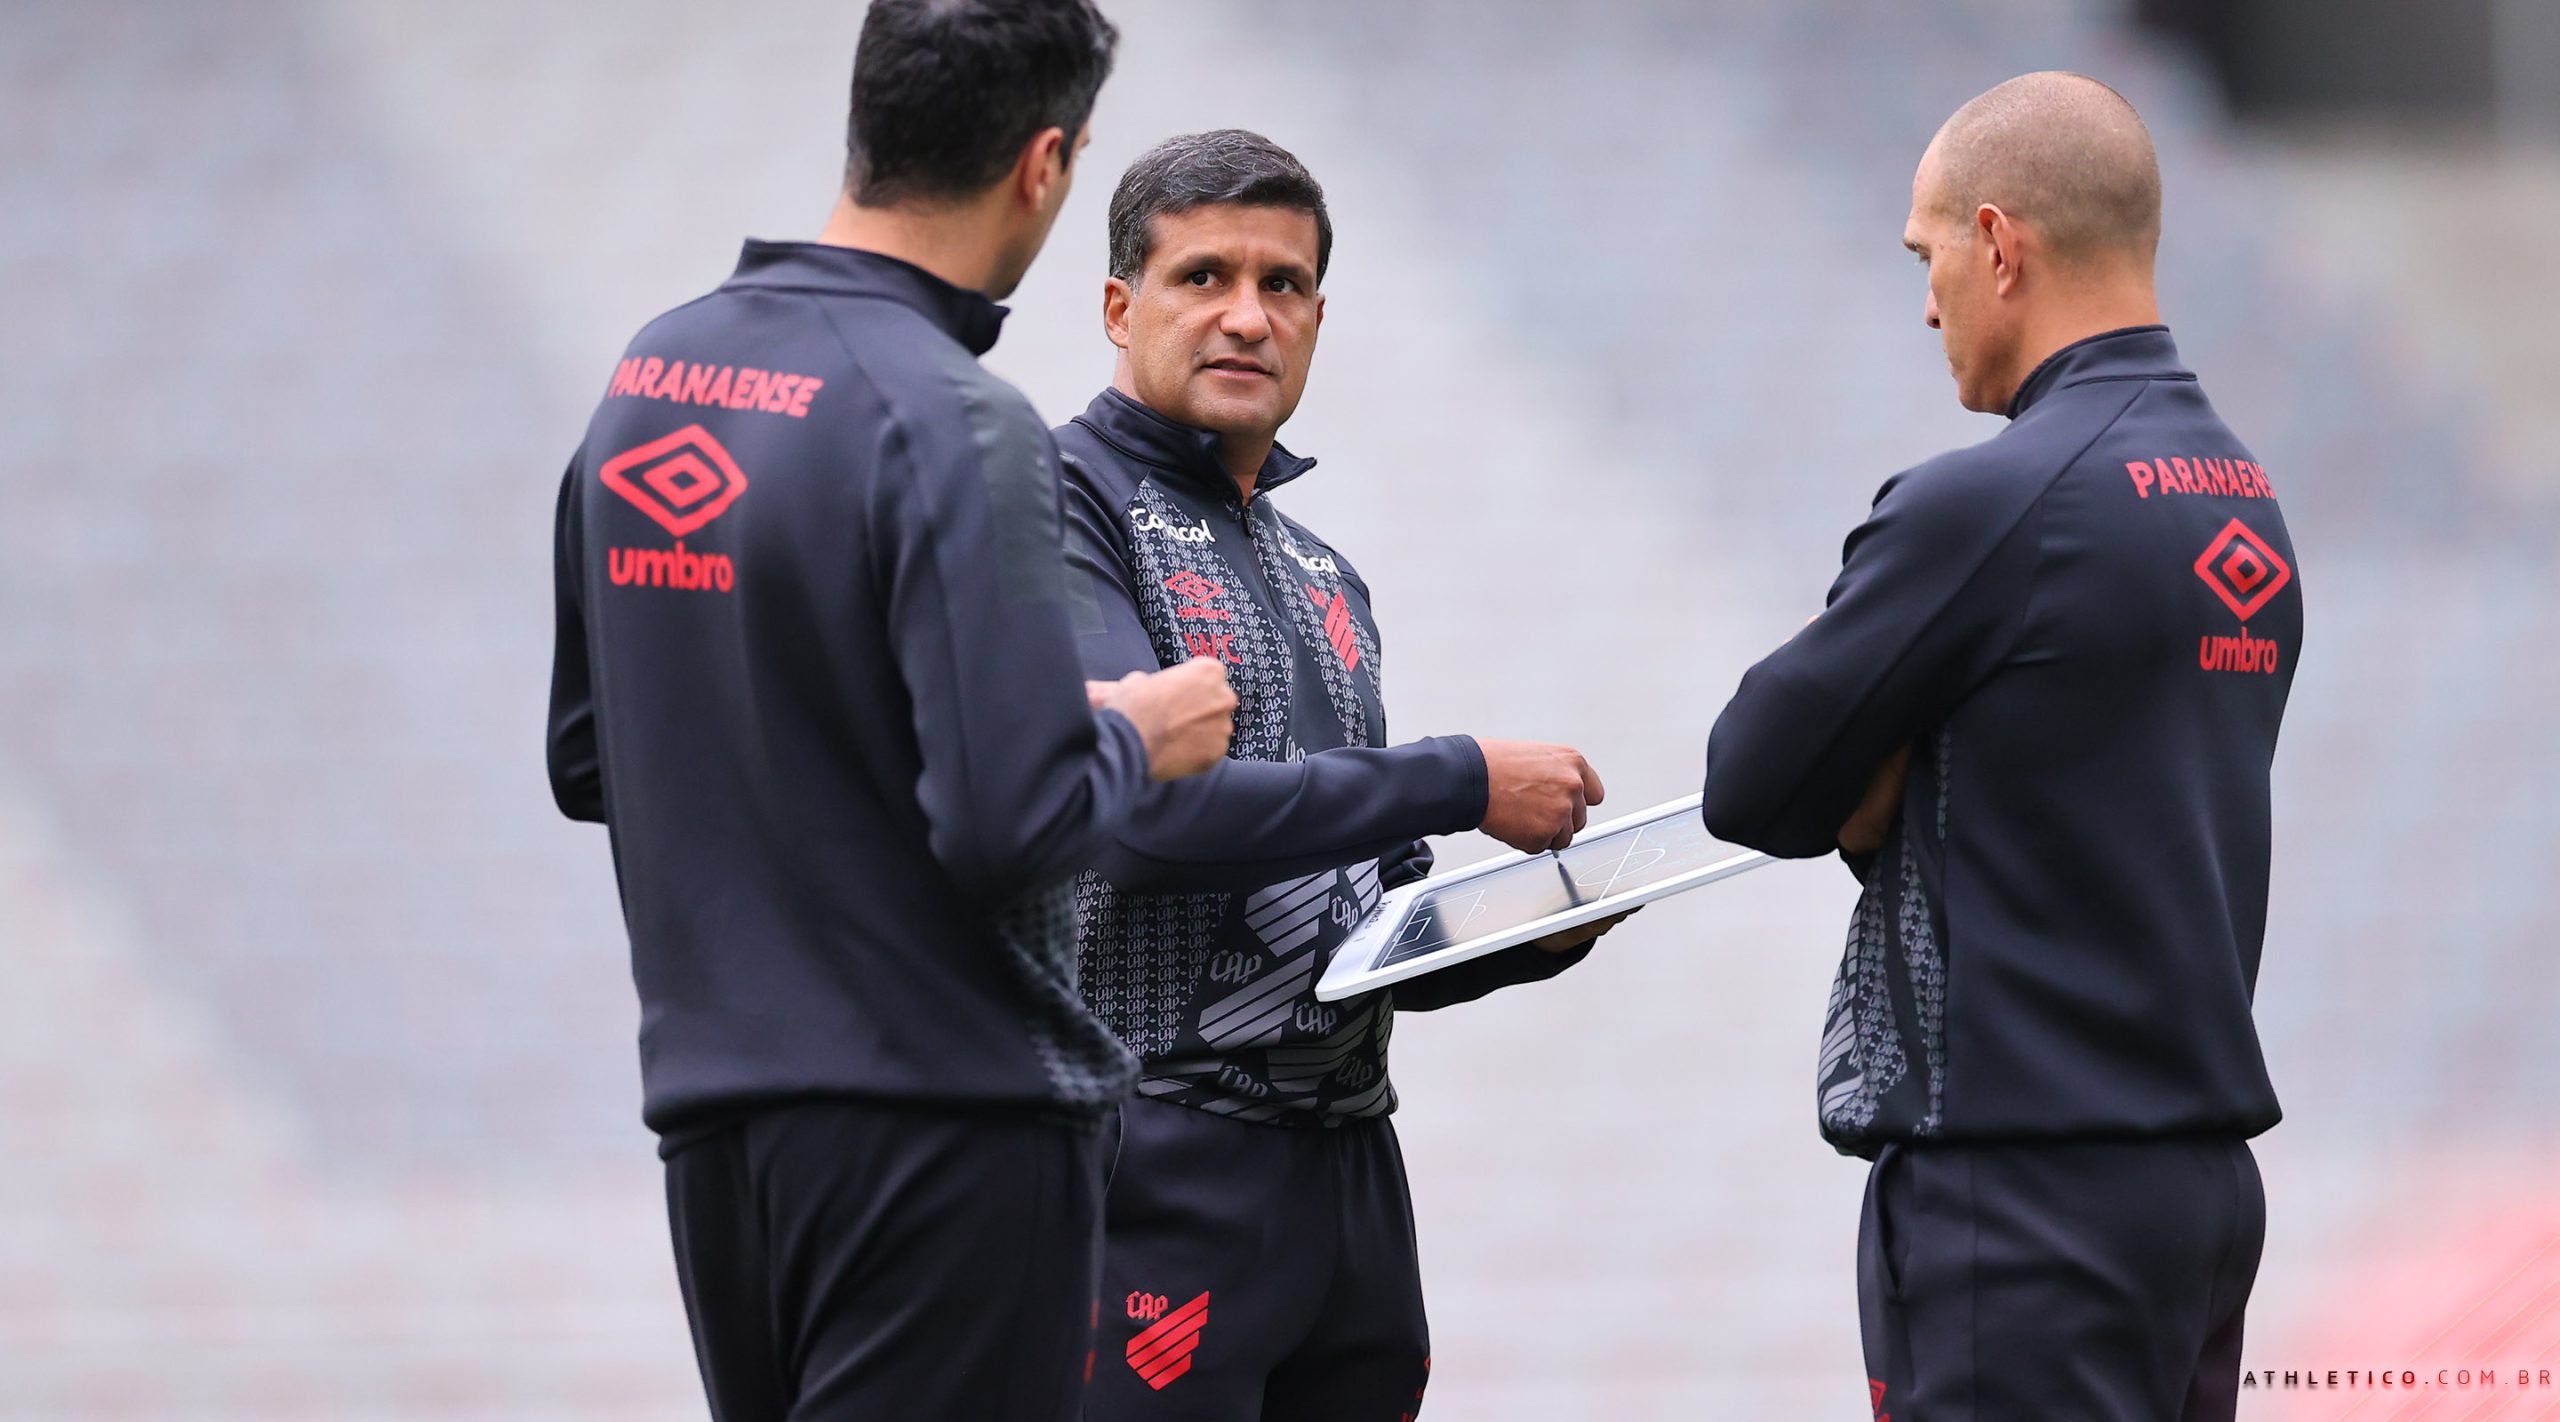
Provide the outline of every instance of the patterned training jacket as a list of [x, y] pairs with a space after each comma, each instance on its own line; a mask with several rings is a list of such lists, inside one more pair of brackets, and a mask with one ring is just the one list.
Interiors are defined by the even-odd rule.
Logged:
[[2268, 910], [2274, 752], [2304, 634], [2301, 566], [2267, 471], [2222, 420], [2160, 325], [2103, 333], [2062, 348], [2027, 377], [1999, 435], [1896, 475], [1851, 537], [1824, 612], [1748, 673], [1712, 733], [1703, 821], [1719, 838], [1795, 858], [1828, 853], [1880, 762], [1911, 746], [1905, 796], [1878, 852], [1855, 863], [1863, 884], [1816, 1060], [1819, 1124], [1836, 1148], [1873, 1157], [1888, 1143], [2258, 1135], [2281, 1117], [2252, 1018]]
[[1055, 433], [1063, 454], [1068, 561], [1089, 582], [1095, 605], [1075, 611], [1087, 675], [1100, 681], [1209, 654], [1226, 662], [1239, 702], [1230, 757], [1206, 774], [1148, 790], [1079, 886], [1081, 983], [1088, 1005], [1142, 1060], [1141, 1094], [1253, 1121], [1315, 1127], [1386, 1114], [1396, 1106], [1385, 1057], [1395, 1008], [1427, 1009], [1474, 998], [1508, 983], [1549, 976], [1578, 959], [1525, 946], [1344, 1002], [1319, 1003], [1313, 991], [1335, 948], [1388, 889], [1426, 874], [1432, 857], [1420, 837], [1476, 828], [1487, 804], [1484, 758], [1470, 737], [1438, 737], [1388, 747], [1380, 691], [1380, 644], [1367, 586], [1338, 552], [1277, 510], [1270, 495], [1314, 464], [1275, 447], [1247, 504], [1221, 463], [1219, 436], [1171, 421], [1114, 390]]
[[1027, 399], [978, 363], [998, 338], [1003, 308], [895, 258], [826, 244], [751, 242], [719, 288], [648, 323], [622, 353], [561, 484], [555, 515], [555, 652], [546, 744], [551, 789], [563, 814], [608, 826], [638, 999], [643, 1117], [668, 1153], [771, 1101], [830, 1096], [1094, 1120], [1126, 1098], [1138, 1066], [1078, 999], [1070, 881], [1147, 784], [1144, 745], [1125, 717], [1091, 712], [1069, 636], [1083, 588], [1062, 565], [1056, 451]]

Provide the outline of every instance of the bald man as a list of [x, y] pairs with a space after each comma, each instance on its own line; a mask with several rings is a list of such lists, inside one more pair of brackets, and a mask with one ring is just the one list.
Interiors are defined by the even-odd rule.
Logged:
[[2234, 1416], [2242, 1319], [2264, 1238], [2264, 1194], [2246, 1142], [2280, 1118], [2251, 1019], [2268, 896], [2269, 772], [2302, 634], [2301, 577], [2267, 472], [2217, 415], [2160, 322], [2152, 277], [2161, 219], [2158, 166], [2141, 120], [2114, 91], [2080, 76], [2037, 73], [2001, 85], [1958, 110], [1921, 158], [1904, 242], [1928, 269], [1927, 325], [1940, 332], [1961, 403], [2010, 421], [1993, 439], [1909, 469], [1884, 484], [1818, 617], [1746, 675], [1710, 744], [1703, 815], [1718, 837], [1787, 857], [1843, 853], [1863, 885], [1818, 1056], [1819, 1123], [1837, 1149], [1873, 1160], [1861, 1223], [1859, 1289], [1872, 1402], [1895, 1422], [2197, 1422]]

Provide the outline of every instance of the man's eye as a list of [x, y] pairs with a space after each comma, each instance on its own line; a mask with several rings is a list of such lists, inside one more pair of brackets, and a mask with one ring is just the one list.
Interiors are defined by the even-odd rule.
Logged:
[[1295, 291], [1297, 286], [1291, 279], [1284, 277], [1273, 277], [1266, 280], [1264, 289], [1277, 293], [1285, 293]]
[[1209, 270], [1204, 269], [1195, 271], [1189, 274], [1186, 279], [1189, 284], [1196, 287], [1207, 287], [1213, 279], [1213, 275]]
[[1929, 254], [1922, 251], [1914, 251], [1911, 255], [1917, 265], [1925, 269], [1929, 264]]

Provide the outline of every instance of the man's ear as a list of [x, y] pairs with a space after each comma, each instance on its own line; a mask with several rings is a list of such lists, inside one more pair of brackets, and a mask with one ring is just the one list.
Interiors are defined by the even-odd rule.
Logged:
[[1132, 295], [1130, 283], [1118, 277], [1106, 278], [1103, 296], [1103, 322], [1106, 334], [1115, 346], [1126, 350], [1130, 343], [1128, 313]]
[[1012, 184], [1018, 196], [1034, 210], [1045, 210], [1052, 187], [1067, 179], [1067, 166], [1072, 157], [1064, 129], [1050, 126], [1033, 136], [1019, 153], [1012, 175]]
[[1995, 205], [1982, 204], [1975, 213], [1977, 234], [1991, 268], [1995, 294], [2005, 297], [2015, 290], [2023, 275], [2024, 255], [2024, 230], [2015, 220]]

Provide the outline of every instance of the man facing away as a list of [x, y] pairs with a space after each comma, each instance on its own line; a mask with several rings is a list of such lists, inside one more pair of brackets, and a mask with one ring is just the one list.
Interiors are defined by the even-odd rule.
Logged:
[[1351, 1000], [1318, 1002], [1313, 991], [1333, 950], [1388, 889], [1428, 871], [1424, 836], [1480, 829], [1524, 851], [1564, 846], [1602, 795], [1600, 780], [1571, 748], [1448, 736], [1388, 745], [1380, 689], [1380, 638], [1367, 585], [1341, 552], [1275, 507], [1274, 492], [1313, 467], [1275, 442], [1303, 392], [1316, 344], [1332, 230], [1321, 189], [1296, 158], [1258, 135], [1229, 130], [1171, 138], [1134, 162], [1112, 197], [1104, 328], [1120, 352], [1112, 386], [1056, 435], [1066, 456], [1068, 543], [1102, 613], [1082, 639], [1087, 674], [1101, 679], [1210, 654], [1228, 663], [1239, 700], [1231, 757], [1201, 776], [1150, 790], [1109, 839], [1081, 894], [1085, 998], [1144, 1063], [1138, 1096], [1125, 1104], [1107, 1197], [1102, 1342], [1085, 1414], [1093, 1422], [1312, 1422], [1409, 1416], [1419, 1410], [1429, 1352], [1409, 1196], [1394, 1132], [1386, 1050], [1396, 1008], [1429, 1009], [1562, 971], [1606, 925], [1596, 925]]
[[1026, 401], [978, 365], [1060, 205], [1116, 36], [1087, 0], [877, 0], [855, 56], [845, 194], [817, 243], [749, 242], [729, 281], [647, 325], [629, 346], [561, 487], [550, 773], [563, 812], [609, 825], [641, 1004], [644, 1119], [662, 1137], [676, 1260], [712, 1412], [718, 1419], [955, 1418], [1071, 1422], [1090, 1354], [1102, 1162], [1098, 1121], [1130, 1088], [1136, 1065], [1079, 1001], [1073, 968], [1073, 877], [1149, 780], [1198, 771], [1224, 752], [1232, 697], [1213, 659], [1102, 689], [1091, 710], [1076, 662], [1053, 444]]
[[2162, 206], [2154, 148], [2130, 104], [2094, 80], [2048, 72], [2008, 81], [1961, 108], [1921, 158], [1904, 242], [1928, 268], [1927, 324], [1940, 331], [1963, 405], [2010, 418], [2001, 434], [1887, 481], [1817, 619], [1749, 672], [1714, 728], [1703, 813], [1717, 836], [1789, 857], [1844, 850], [1863, 884], [1819, 1057], [1819, 1119], [1830, 1142], [1873, 1161], [1860, 1232], [1859, 1295], [1874, 1408], [1898, 1422], [2201, 1422], [2234, 1416], [2243, 1314], [2264, 1240], [2264, 1193], [2247, 1142], [2280, 1118], [2251, 1019], [2268, 899], [2270, 766], [2302, 636], [2301, 575], [2267, 473], [2217, 415], [2160, 323], [2152, 282]]

